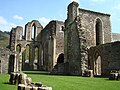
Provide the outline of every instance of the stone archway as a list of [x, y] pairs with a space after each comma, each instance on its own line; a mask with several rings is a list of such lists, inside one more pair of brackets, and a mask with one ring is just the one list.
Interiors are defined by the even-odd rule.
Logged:
[[21, 45], [19, 43], [16, 47], [16, 50], [19, 54], [21, 51]]
[[59, 54], [59, 55], [57, 59], [57, 63], [64, 63], [64, 54], [63, 53]]
[[100, 76], [101, 76], [101, 57], [99, 55], [95, 61], [94, 70], [95, 75]]
[[96, 51], [94, 55], [94, 75], [97, 76], [101, 76], [101, 67], [102, 59], [98, 51]]

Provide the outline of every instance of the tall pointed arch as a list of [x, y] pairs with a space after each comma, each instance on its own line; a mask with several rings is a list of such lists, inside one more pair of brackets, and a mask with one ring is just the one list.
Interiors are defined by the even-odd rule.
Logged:
[[103, 35], [102, 26], [102, 22], [98, 17], [96, 20], [95, 26], [96, 38], [96, 45], [102, 44], [103, 42]]
[[36, 34], [36, 26], [34, 22], [32, 25], [32, 26], [31, 39], [34, 40], [35, 40]]

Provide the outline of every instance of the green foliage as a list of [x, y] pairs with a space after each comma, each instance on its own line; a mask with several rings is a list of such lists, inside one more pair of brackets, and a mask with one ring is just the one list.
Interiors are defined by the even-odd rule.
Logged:
[[[45, 85], [49, 86], [53, 88], [53, 90], [119, 90], [120, 86], [120, 81], [111, 81], [107, 79], [109, 78], [91, 78], [87, 77], [73, 76], [61, 76], [53, 75], [49, 75], [48, 72], [34, 71], [25, 71], [26, 74], [27, 72], [28, 77], [31, 77], [33, 82], [41, 82]], [[17, 90], [17, 85], [13, 85], [7, 84], [9, 80], [9, 75], [7, 74], [0, 74], [0, 90]]]
[[7, 47], [9, 44], [9, 32], [4, 32], [0, 31], [0, 47]]

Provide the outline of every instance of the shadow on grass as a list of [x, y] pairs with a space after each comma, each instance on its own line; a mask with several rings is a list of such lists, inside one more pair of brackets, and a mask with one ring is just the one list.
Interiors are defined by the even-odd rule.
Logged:
[[15, 85], [8, 82], [3, 82], [3, 84], [11, 85]]
[[33, 74], [46, 75], [50, 75], [50, 72], [40, 71], [22, 71], [26, 74]]

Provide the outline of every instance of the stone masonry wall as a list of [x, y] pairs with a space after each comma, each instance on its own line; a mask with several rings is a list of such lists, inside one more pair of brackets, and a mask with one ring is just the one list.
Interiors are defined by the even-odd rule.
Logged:
[[59, 55], [59, 54], [63, 53], [64, 47], [64, 34], [62, 30], [62, 26], [64, 26], [64, 23], [60, 21], [53, 21], [49, 22], [49, 24], [42, 30], [41, 35], [41, 42], [43, 50], [43, 58], [44, 56], [43, 60], [44, 64], [43, 62], [44, 69], [49, 70], [47, 71], [51, 71], [54, 66], [57, 62], [57, 58]]
[[8, 73], [9, 64], [9, 60], [10, 50], [6, 48], [0, 48], [0, 73]]
[[107, 43], [111, 42], [112, 37], [111, 36], [111, 30], [110, 15], [108, 14], [106, 14], [98, 12], [87, 10], [79, 8], [79, 15], [81, 18], [81, 22], [83, 27], [86, 31], [87, 45], [88, 47], [95, 46], [96, 46], [96, 27], [95, 27], [97, 19], [99, 19], [102, 24], [101, 29], [102, 30], [98, 32], [101, 32], [102, 35], [99, 37], [102, 39], [102, 43], [100, 44]]
[[[120, 42], [118, 41], [119, 42], [115, 42], [104, 44], [102, 44], [98, 46], [92, 47], [89, 49], [89, 69], [95, 70], [95, 68], [94, 64], [96, 61], [99, 55], [101, 58], [101, 63], [98, 64], [101, 66], [101, 75], [104, 76], [108, 76], [111, 69], [112, 70], [119, 70], [120, 68]], [[95, 71], [94, 72], [95, 74]]]

